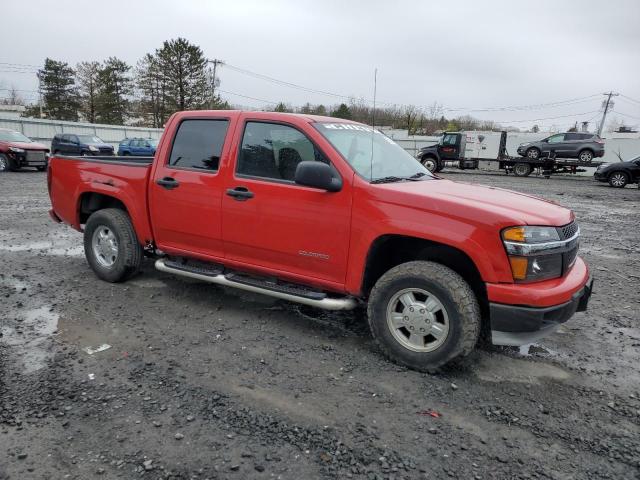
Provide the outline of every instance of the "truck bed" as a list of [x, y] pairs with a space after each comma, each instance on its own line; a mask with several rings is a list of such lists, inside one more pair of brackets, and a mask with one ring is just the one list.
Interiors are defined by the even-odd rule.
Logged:
[[125, 207], [131, 217], [140, 241], [152, 238], [150, 224], [148, 217], [147, 186], [153, 157], [89, 156], [61, 156], [53, 155], [49, 162], [48, 180], [54, 215], [62, 221], [81, 231], [86, 219], [83, 213], [86, 206], [83, 202], [99, 201], [100, 194], [119, 199]]

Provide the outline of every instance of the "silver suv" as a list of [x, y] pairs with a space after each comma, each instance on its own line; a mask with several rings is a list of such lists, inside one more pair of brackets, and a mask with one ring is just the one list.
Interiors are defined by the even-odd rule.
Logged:
[[544, 157], [575, 158], [585, 163], [590, 163], [594, 157], [603, 157], [605, 152], [604, 142], [597, 134], [589, 133], [568, 132], [552, 135], [539, 141], [520, 144], [517, 149], [517, 154], [533, 159]]

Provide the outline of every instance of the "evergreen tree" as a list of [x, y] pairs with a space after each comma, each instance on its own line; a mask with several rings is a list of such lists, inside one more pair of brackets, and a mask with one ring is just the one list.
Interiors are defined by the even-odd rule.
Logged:
[[40, 81], [43, 101], [43, 109], [47, 117], [53, 119], [62, 120], [77, 121], [78, 117], [78, 97], [74, 79], [75, 71], [66, 63], [46, 58], [43, 69], [38, 70], [38, 77]]
[[350, 119], [352, 118], [352, 114], [349, 108], [346, 104], [343, 103], [339, 105], [338, 109], [333, 112], [331, 116], [344, 119]]
[[131, 67], [121, 60], [111, 57], [105, 61], [99, 70], [98, 75], [98, 80], [99, 84], [96, 108], [96, 119], [101, 123], [123, 125], [130, 114], [130, 96], [132, 92], [132, 81], [128, 74]]
[[170, 41], [165, 41], [162, 48], [156, 51], [156, 54], [166, 87], [166, 102], [171, 112], [177, 111], [198, 109], [203, 107], [209, 99], [211, 90], [207, 75], [207, 60], [199, 47], [190, 43], [185, 39], [180, 38]]
[[154, 128], [161, 128], [166, 121], [169, 115], [166, 103], [167, 97], [166, 91], [167, 87], [157, 55], [147, 54], [138, 63], [135, 70], [136, 80], [136, 86], [138, 90], [140, 98], [139, 107], [139, 113], [143, 120], [143, 123]]
[[76, 82], [78, 87], [80, 112], [83, 114], [85, 120], [91, 123], [96, 123], [96, 117], [99, 83], [100, 64], [96, 61], [90, 62], [81, 62], [76, 67]]

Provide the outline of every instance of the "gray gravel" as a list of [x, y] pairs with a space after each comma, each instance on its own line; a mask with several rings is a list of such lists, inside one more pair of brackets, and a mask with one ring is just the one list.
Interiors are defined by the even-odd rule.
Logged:
[[[127, 283], [114, 285], [97, 280], [83, 259], [81, 234], [49, 221], [45, 174], [31, 172], [0, 174], [0, 300], [0, 479], [169, 478], [173, 479], [434, 478], [640, 479], [640, 310], [639, 189], [614, 190], [585, 178], [554, 177], [550, 180], [472, 173], [444, 173], [451, 179], [489, 184], [539, 195], [575, 209], [583, 232], [582, 253], [593, 269], [597, 286], [587, 314], [579, 314], [556, 334], [536, 345], [521, 349], [480, 348], [462, 365], [431, 376], [408, 370], [383, 360], [368, 333], [362, 312], [334, 314], [159, 273], [149, 263], [141, 274]], [[90, 355], [82, 349], [104, 344], [112, 348]]]

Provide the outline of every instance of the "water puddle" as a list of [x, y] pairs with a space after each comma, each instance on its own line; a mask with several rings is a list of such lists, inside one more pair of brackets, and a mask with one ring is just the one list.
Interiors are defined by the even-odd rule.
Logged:
[[17, 312], [11, 325], [4, 325], [0, 328], [1, 336], [0, 341], [11, 347], [19, 349], [19, 360], [22, 364], [24, 373], [30, 373], [38, 370], [46, 366], [47, 360], [51, 357], [52, 335], [57, 334], [59, 315], [48, 306], [40, 307]]
[[40, 242], [32, 242], [28, 243], [11, 245], [12, 244], [0, 244], [0, 251], [17, 252], [23, 252], [27, 251], [40, 253], [41, 252], [48, 255], [63, 256], [82, 256], [84, 253], [84, 249], [82, 244], [78, 245], [74, 242], [66, 241], [42, 241]]

